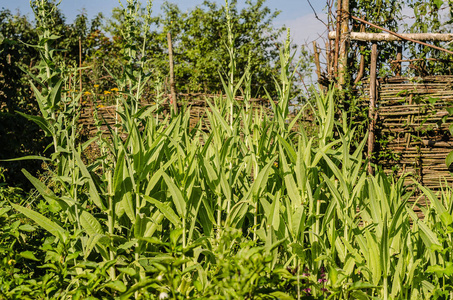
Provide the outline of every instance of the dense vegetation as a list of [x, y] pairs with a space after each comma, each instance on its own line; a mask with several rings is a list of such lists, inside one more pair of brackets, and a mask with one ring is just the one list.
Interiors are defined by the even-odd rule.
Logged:
[[[251, 105], [254, 75], [251, 65], [246, 64], [242, 73], [238, 68], [233, 35], [236, 27], [227, 4], [223, 11], [226, 17], [228, 68], [220, 80], [225, 98], [221, 97], [209, 102], [205, 123], [191, 126], [188, 111], [172, 112], [162, 120], [162, 103], [141, 107], [140, 100], [149, 83], [158, 79], [143, 66], [149, 63], [145, 48], [136, 48], [137, 42], [149, 39], [148, 32], [138, 31], [136, 21], [143, 20], [144, 29], [153, 21], [146, 14], [142, 20], [133, 0], [120, 13], [130, 26], [122, 31], [124, 46], [121, 56], [124, 68], [111, 79], [118, 91], [112, 95], [118, 112], [117, 123], [106, 132], [99, 129], [95, 137], [87, 141], [82, 141], [77, 123], [81, 93], [70, 88], [70, 79], [75, 70], [57, 59], [56, 44], [60, 38], [54, 34], [54, 12], [46, 0], [35, 0], [34, 5], [39, 35], [35, 49], [40, 56], [35, 73], [29, 72], [31, 88], [40, 114], [28, 112], [20, 114], [37, 124], [50, 140], [49, 157], [29, 157], [43, 162], [44, 169], [38, 178], [23, 170], [36, 192], [27, 196], [11, 186], [0, 185], [0, 284], [0, 296], [5, 299], [128, 299], [429, 299], [448, 299], [453, 296], [452, 229], [453, 201], [448, 187], [438, 196], [420, 186], [432, 204], [423, 209], [425, 218], [421, 221], [407, 202], [410, 195], [403, 179], [395, 180], [378, 171], [375, 176], [367, 174], [362, 154], [366, 136], [357, 143], [356, 130], [344, 113], [339, 117], [335, 106], [336, 90], [314, 95], [304, 109], [313, 111], [314, 125], [303, 127], [299, 116], [289, 119], [288, 103], [292, 99], [293, 53], [289, 39], [280, 47], [278, 72], [274, 87], [276, 102], [271, 101], [272, 114]], [[85, 158], [85, 149], [90, 145], [98, 145], [101, 154], [93, 160]], [[244, 102], [235, 101], [235, 95], [243, 95]]]
[[[177, 5], [165, 3], [161, 9], [161, 15], [151, 16], [151, 6], [142, 7], [133, 1], [113, 10], [112, 17], [105, 19], [101, 13], [89, 20], [84, 12], [78, 15], [72, 24], [67, 24], [66, 19], [54, 1], [43, 1], [49, 10], [49, 20], [54, 38], [52, 46], [55, 50], [52, 54], [53, 63], [66, 75], [65, 82], [69, 90], [98, 95], [96, 100], [104, 104], [112, 100], [109, 96], [112, 90], [118, 89], [116, 78], [135, 75], [124, 69], [125, 65], [139, 66], [152, 77], [143, 91], [142, 100], [152, 102], [156, 94], [169, 93], [169, 75], [167, 32], [171, 32], [174, 46], [175, 76], [177, 93], [206, 93], [217, 94], [223, 90], [219, 74], [225, 75], [231, 55], [225, 46], [228, 41], [225, 10], [209, 0], [189, 12], [181, 12]], [[38, 114], [38, 106], [30, 88], [30, 80], [39, 73], [41, 59], [36, 47], [41, 26], [38, 19], [32, 22], [24, 16], [2, 9], [0, 13], [0, 119], [2, 123], [0, 130], [0, 140], [5, 147], [0, 151], [0, 159], [33, 154], [42, 155], [49, 141], [43, 138], [36, 125], [30, 122], [25, 124], [16, 111], [34, 115]], [[235, 29], [233, 37], [236, 49], [235, 80], [248, 68], [253, 77], [251, 92], [253, 97], [277, 96], [273, 82], [277, 75], [280, 42], [279, 37], [284, 29], [274, 29], [272, 22], [278, 14], [265, 6], [264, 0], [248, 2], [243, 9], [239, 10], [234, 0], [230, 5], [230, 20]], [[11, 186], [20, 186], [26, 189], [31, 188], [19, 170], [26, 167], [33, 175], [40, 170], [40, 163], [31, 161], [1, 163], [7, 171], [3, 174]], [[292, 65], [301, 75], [309, 71], [310, 60], [305, 49], [301, 48], [300, 55], [306, 57], [303, 64]], [[298, 83], [292, 93], [300, 96]], [[82, 83], [77, 69], [80, 65], [82, 70]], [[133, 12], [134, 17], [125, 15], [125, 11]], [[32, 0], [32, 8], [36, 10], [37, 2]], [[15, 134], [23, 127], [23, 134]], [[81, 42], [81, 51], [79, 54], [79, 37]]]

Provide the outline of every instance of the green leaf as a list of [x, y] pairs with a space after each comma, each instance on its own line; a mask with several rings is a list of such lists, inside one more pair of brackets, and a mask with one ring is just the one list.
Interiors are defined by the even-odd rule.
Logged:
[[302, 202], [301, 199], [298, 188], [294, 179], [292, 170], [291, 169], [288, 165], [286, 155], [285, 155], [281, 146], [279, 146], [280, 152], [280, 160], [284, 174], [284, 179], [288, 195], [294, 205], [298, 205]]
[[451, 214], [446, 211], [444, 212], [440, 215], [440, 218], [443, 224], [446, 226], [451, 225], [449, 224], [453, 223], [453, 218]]
[[64, 238], [65, 236], [65, 230], [60, 226], [44, 216], [39, 213], [27, 208], [11, 203], [14, 209], [15, 209], [26, 216], [34, 221], [40, 226], [46, 230], [53, 235], [59, 238]]
[[408, 208], [406, 208], [406, 209], [410, 216], [413, 220], [414, 224], [418, 224], [416, 225], [419, 226], [420, 230], [420, 235], [423, 241], [428, 248], [431, 248], [433, 244], [440, 245], [440, 243], [437, 236], [423, 221], [419, 220], [418, 216], [417, 215], [412, 209]]
[[445, 162], [448, 169], [453, 162], [453, 151], [451, 151], [447, 156]]
[[96, 246], [100, 246], [102, 250], [103, 248], [102, 246], [108, 243], [109, 242], [109, 238], [107, 236], [100, 234], [90, 235], [89, 237], [86, 244], [85, 249], [85, 259], [88, 258], [88, 257], [92, 251]]
[[305, 251], [303, 246], [296, 242], [294, 242], [289, 245], [291, 248], [291, 253], [296, 254], [298, 257], [303, 259], [305, 256], [304, 251]]
[[103, 235], [104, 235], [104, 230], [103, 230], [101, 225], [97, 219], [89, 213], [87, 211], [83, 211], [81, 214], [80, 219], [80, 224], [86, 231], [90, 236], [98, 234]]
[[41, 195], [42, 196], [47, 200], [49, 204], [52, 204], [52, 200], [58, 201], [58, 199], [53, 192], [48, 189], [41, 181], [33, 176], [27, 171], [24, 169], [22, 169], [22, 172], [33, 185]]
[[274, 155], [276, 156], [271, 157], [267, 165], [262, 168], [259, 173], [256, 179], [253, 183], [251, 188], [252, 196], [256, 199], [257, 199], [265, 188], [266, 187], [269, 174], [271, 168], [275, 161], [278, 155]]
[[294, 298], [287, 294], [283, 292], [279, 291], [275, 291], [275, 292], [270, 293], [271, 296], [276, 299], [285, 300], [294, 300]]
[[128, 192], [123, 193], [123, 197], [120, 203], [126, 214], [129, 218], [133, 224], [135, 224], [136, 218], [136, 212], [134, 206], [133, 200], [131, 192], [126, 189], [123, 190]]
[[453, 107], [447, 107], [446, 110], [448, 112], [448, 116], [452, 116], [453, 114]]
[[364, 300], [368, 300], [370, 299], [368, 295], [364, 292], [360, 290], [356, 290], [354, 291], [350, 294], [353, 298], [351, 299]]
[[29, 251], [23, 251], [25, 252], [21, 252], [19, 255], [22, 257], [30, 260], [39, 261], [36, 257], [33, 252]]
[[348, 287], [348, 291], [358, 290], [365, 289], [370, 289], [378, 287], [379, 286], [375, 285], [371, 284], [372, 283], [358, 281], [358, 282], [353, 283], [349, 289]]
[[382, 275], [382, 270], [380, 261], [381, 257], [379, 248], [374, 235], [373, 236], [367, 228], [365, 231], [365, 235], [367, 243], [368, 249], [370, 250], [367, 259], [367, 265], [372, 272], [372, 280], [373, 284], [378, 285], [381, 279]]
[[48, 103], [50, 107], [50, 108], [54, 108], [59, 105], [59, 103], [61, 100], [61, 92], [63, 81], [63, 79], [59, 79], [57, 83], [52, 88], [49, 96]]
[[275, 196], [273, 200], [267, 220], [268, 224], [271, 224], [273, 228], [277, 231], [280, 225], [280, 200], [281, 194], [280, 196], [281, 191], [278, 191]]
[[131, 268], [117, 268], [119, 272], [126, 274], [130, 276], [135, 276], [136, 274], [136, 270], [135, 270]]
[[[41, 112], [44, 118], [46, 119], [48, 118], [48, 114], [47, 110], [48, 108], [47, 101], [46, 97], [43, 96], [33, 83], [31, 80], [30, 83], [31, 86], [37, 101]], [[21, 114], [20, 112], [19, 114]]]
[[54, 130], [46, 119], [42, 117], [38, 116], [34, 116], [25, 114], [21, 112], [17, 111], [18, 114], [37, 124], [44, 132], [46, 136], [53, 136]]
[[45, 157], [32, 155], [30, 156], [26, 156], [17, 158], [9, 159], [4, 159], [0, 160], [1, 161], [9, 162], [14, 161], [31, 160], [37, 160], [50, 161], [51, 159]]
[[119, 190], [123, 181], [123, 176], [125, 160], [124, 155], [125, 157], [125, 152], [122, 146], [121, 148], [118, 155], [117, 162], [114, 173], [113, 182], [113, 191], [115, 191], [115, 192]]
[[164, 172], [162, 175], [168, 187], [173, 200], [173, 202], [179, 215], [182, 219], [186, 217], [186, 203], [184, 198], [180, 190], [175, 184], [171, 178]]
[[437, 9], [440, 9], [444, 2], [443, 0], [433, 0], [433, 3], [436, 5]]
[[135, 284], [128, 290], [120, 296], [120, 299], [123, 300], [129, 299], [129, 297], [135, 293], [135, 292], [140, 290], [156, 282], [156, 279], [144, 279], [146, 280], [142, 280]]
[[134, 239], [118, 246], [118, 249], [122, 249], [125, 250], [129, 249], [137, 244], [137, 239]]
[[91, 175], [86, 166], [83, 162], [78, 151], [75, 151], [75, 149], [73, 149], [74, 153], [75, 161], [76, 159], [77, 166], [80, 170], [84, 178], [88, 179], [88, 194], [89, 192], [90, 199], [96, 206], [102, 210], [105, 210], [105, 207], [102, 202], [98, 192], [97, 187], [91, 176]]
[[127, 289], [127, 288], [123, 282], [118, 280], [116, 281], [109, 282], [104, 285], [104, 287], [109, 288], [110, 288], [119, 292], [124, 293]]
[[170, 238], [171, 242], [173, 245], [177, 245], [179, 238], [183, 233], [183, 229], [181, 228], [177, 228], [179, 229], [175, 229], [170, 232]]
[[449, 131], [452, 136], [453, 134], [453, 125], [452, 123], [449, 127]]
[[19, 225], [19, 230], [27, 232], [32, 232], [36, 230], [37, 229], [33, 226], [29, 224], [25, 224], [20, 226]]
[[0, 208], [0, 217], [1, 217], [9, 211], [12, 209], [9, 207], [2, 207], [4, 208]]
[[[212, 113], [215, 117], [215, 119], [224, 131], [227, 132], [228, 136], [231, 136], [232, 132], [231, 133], [231, 128], [225, 120], [220, 114], [218, 110], [207, 100], [206, 102], [209, 106], [211, 109]], [[207, 111], [207, 112], [209, 116], [209, 111]]]
[[144, 194], [144, 198], [149, 202], [157, 207], [162, 214], [172, 223], [176, 226], [179, 226], [181, 223], [181, 221], [174, 211], [168, 204], [164, 203], [161, 202], [149, 196], [145, 195]]

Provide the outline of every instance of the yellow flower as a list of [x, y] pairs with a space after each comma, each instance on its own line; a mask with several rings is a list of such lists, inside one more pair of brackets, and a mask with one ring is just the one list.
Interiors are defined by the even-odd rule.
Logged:
[[106, 107], [104, 105], [100, 104], [96, 106], [98, 107], [96, 108], [101, 108]]
[[113, 92], [117, 92], [120, 90], [117, 88], [112, 88], [111, 91]]
[[84, 92], [84, 95], [90, 95], [92, 94], [88, 91]]
[[96, 84], [95, 83], [94, 88], [98, 88], [99, 86], [100, 85]]
[[108, 95], [109, 94], [112, 92], [108, 91], [104, 91], [104, 94]]

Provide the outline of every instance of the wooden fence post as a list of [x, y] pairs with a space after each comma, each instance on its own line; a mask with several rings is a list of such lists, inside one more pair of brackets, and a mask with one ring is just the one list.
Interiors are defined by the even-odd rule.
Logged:
[[321, 83], [319, 83], [319, 82], [321, 79], [321, 70], [319, 52], [318, 47], [316, 41], [313, 41], [314, 59], [315, 60], [316, 72], [318, 78], [318, 86], [320, 90], [323, 90], [323, 87]]
[[333, 67], [334, 65], [333, 71], [334, 73], [332, 77], [334, 78], [339, 75], [338, 74], [338, 65], [339, 49], [341, 32], [342, 8], [342, 0], [337, 0], [337, 9], [336, 30], [336, 35], [334, 47], [335, 52], [334, 50]]
[[[80, 79], [79, 85], [80, 93], [82, 93], [82, 87], [83, 89], [82, 82], [82, 45], [81, 38], [79, 35], [79, 81]], [[80, 98], [80, 103], [82, 103], [82, 99], [83, 95]]]
[[170, 84], [171, 96], [174, 112], [176, 114], [178, 113], [177, 102], [175, 87], [174, 71], [173, 58], [172, 41], [170, 32], [169, 31], [167, 35], [168, 47], [169, 55], [170, 75]]
[[396, 75], [399, 76], [401, 76], [402, 70], [402, 63], [401, 61], [403, 57], [402, 55], [403, 49], [403, 42], [401, 42], [399, 46], [397, 48], [397, 57], [398, 63], [396, 71]]
[[374, 150], [375, 138], [376, 116], [375, 110], [376, 106], [377, 94], [377, 88], [376, 84], [377, 80], [377, 59], [378, 57], [377, 44], [373, 42], [372, 47], [371, 57], [370, 76], [370, 81], [369, 85], [370, 89], [369, 116], [369, 124], [368, 147], [368, 160], [369, 158], [368, 166], [368, 170], [369, 174], [375, 174], [372, 166], [372, 158]]
[[341, 10], [342, 14], [341, 19], [341, 26], [340, 47], [338, 72], [339, 80], [339, 88], [342, 89], [346, 83], [347, 73], [348, 72], [347, 67], [348, 50], [349, 40], [349, 0], [342, 0], [342, 6]]

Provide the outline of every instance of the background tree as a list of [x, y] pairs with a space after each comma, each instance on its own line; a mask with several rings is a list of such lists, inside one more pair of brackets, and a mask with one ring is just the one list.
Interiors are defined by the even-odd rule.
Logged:
[[[407, 0], [403, 1], [391, 0], [350, 0], [350, 13], [354, 16], [360, 17], [370, 22], [395, 32], [424, 33], [445, 33], [450, 32], [452, 20], [452, 2], [441, 0]], [[396, 59], [398, 48], [403, 47], [404, 56], [419, 60], [411, 63], [409, 68], [403, 70], [409, 75], [429, 75], [451, 74], [451, 67], [449, 63], [450, 55], [434, 49], [410, 42], [398, 43], [378, 42], [379, 51], [378, 66], [381, 76], [393, 74], [389, 59]], [[363, 57], [365, 64], [364, 77], [370, 73], [368, 68], [370, 60], [371, 44], [364, 42], [351, 42], [349, 54], [349, 72], [351, 81], [355, 80], [360, 70], [360, 61]], [[351, 19], [351, 31], [381, 32], [380, 30]], [[443, 44], [439, 42], [434, 42], [435, 45], [453, 49], [451, 44]], [[435, 59], [429, 61], [425, 58]]]
[[[37, 28], [40, 24], [32, 23], [24, 16], [19, 14], [13, 15], [8, 9], [2, 9], [0, 13], [0, 142], [2, 146], [0, 153], [0, 159], [6, 159], [30, 155], [46, 155], [45, 150], [50, 141], [44, 135], [37, 125], [24, 119], [17, 111], [31, 115], [38, 115], [38, 105], [31, 92], [30, 85], [31, 76], [39, 76], [40, 58], [36, 47], [30, 46], [38, 44], [37, 37]], [[69, 73], [71, 67], [76, 67], [79, 53], [78, 39], [80, 35], [84, 40], [91, 31], [99, 28], [100, 24], [99, 16], [92, 20], [91, 29], [85, 14], [78, 15], [73, 24], [67, 24], [64, 16], [55, 5], [55, 1], [44, 1], [45, 5], [52, 7], [52, 28], [59, 38], [55, 40], [54, 48], [58, 49], [53, 58], [53, 63], [60, 65]], [[30, 161], [0, 162], [0, 166], [3, 170], [6, 182], [13, 186], [30, 187], [29, 181], [23, 176], [21, 169], [25, 168], [35, 174], [41, 167], [40, 161]], [[32, 1], [32, 9], [36, 4]]]
[[[41, 154], [48, 142], [40, 131], [38, 126], [31, 122], [28, 122], [14, 112], [19, 111], [30, 114], [34, 114], [38, 112], [36, 103], [31, 96], [31, 92], [28, 80], [29, 78], [23, 70], [31, 68], [39, 58], [36, 50], [28, 46], [38, 43], [33, 24], [29, 22], [25, 16], [13, 15], [8, 9], [2, 9], [0, 13], [0, 145], [0, 159], [6, 159], [35, 154]], [[18, 162], [0, 162], [0, 168], [5, 175], [3, 179], [12, 186], [29, 187], [28, 181], [21, 174], [21, 169], [25, 168], [34, 173], [40, 168], [40, 162], [32, 161], [20, 161]]]
[[[225, 9], [212, 1], [204, 1], [203, 4], [187, 12], [182, 12], [176, 4], [165, 2], [161, 8], [162, 14], [153, 19], [153, 24], [150, 41], [147, 45], [147, 56], [149, 72], [154, 72], [156, 76], [166, 77], [169, 72], [167, 42], [167, 32], [171, 33], [173, 38], [176, 81], [178, 92], [200, 92], [213, 93], [222, 90], [219, 71], [223, 72], [227, 69], [229, 61], [229, 55], [226, 49], [227, 42], [227, 25]], [[229, 5], [235, 45], [237, 52], [237, 77], [241, 76], [250, 62], [250, 73], [254, 75], [252, 91], [254, 96], [265, 95], [264, 88], [274, 94], [274, 76], [278, 78], [275, 67], [279, 57], [279, 49], [281, 45], [281, 34], [286, 28], [275, 28], [272, 23], [280, 12], [271, 10], [265, 6], [265, 0], [246, 1], [244, 9], [239, 10], [237, 6], [237, 0], [233, 0]], [[106, 31], [113, 39], [118, 48], [123, 48], [120, 33], [124, 24], [124, 17], [119, 14], [120, 10], [114, 9], [112, 18], [107, 21]], [[300, 67], [300, 73], [306, 73], [308, 65]], [[307, 51], [302, 51], [305, 60], [309, 61]], [[142, 10], [137, 12], [141, 19], [145, 16]], [[136, 26], [140, 28], [140, 20]], [[253, 58], [249, 61], [249, 56]]]
[[[176, 77], [180, 89], [186, 84], [186, 89], [196, 91], [212, 91], [221, 90], [221, 85], [218, 73], [219, 70], [225, 70], [229, 61], [229, 55], [226, 49], [228, 41], [226, 13], [224, 8], [217, 6], [214, 2], [205, 1], [202, 5], [197, 7], [189, 13], [181, 13], [177, 7], [168, 3], [163, 5], [164, 16], [160, 16], [161, 34], [168, 32], [173, 33], [176, 55]], [[237, 50], [237, 64], [238, 76], [242, 75], [249, 61], [249, 55], [254, 58], [250, 61], [251, 74], [254, 74], [253, 83], [254, 94], [264, 94], [263, 87], [272, 90], [273, 76], [277, 73], [273, 67], [279, 55], [279, 38], [284, 29], [276, 29], [272, 26], [272, 22], [279, 13], [264, 6], [264, 0], [254, 2], [246, 0], [246, 7], [241, 10], [237, 9], [237, 1], [232, 1], [229, 6], [234, 37], [234, 43]]]
[[[413, 33], [451, 33], [451, 25], [453, 21], [453, 2], [440, 0], [407, 0], [407, 5], [413, 12], [413, 23], [404, 25], [405, 31]], [[414, 75], [451, 75], [453, 71], [451, 63], [452, 55], [441, 51], [417, 44], [409, 43], [405, 43], [405, 50], [410, 53], [410, 57], [418, 60], [411, 62], [409, 71]], [[434, 45], [443, 47], [449, 50], [453, 49], [450, 43], [433, 42]]]

